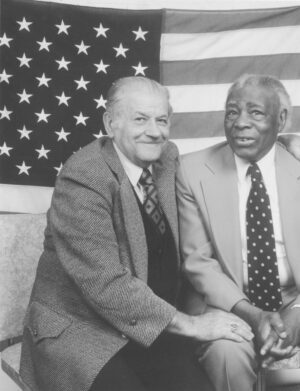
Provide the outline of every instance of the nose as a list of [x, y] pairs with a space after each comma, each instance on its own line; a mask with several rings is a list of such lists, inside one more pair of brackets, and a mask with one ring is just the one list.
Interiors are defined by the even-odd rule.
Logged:
[[250, 127], [252, 125], [250, 125], [248, 113], [242, 110], [239, 115], [237, 119], [235, 120], [234, 124], [235, 128], [240, 129], [242, 129]]
[[145, 132], [147, 136], [154, 138], [158, 138], [161, 136], [161, 132], [158, 125], [155, 120], [156, 119], [150, 119], [147, 124]]

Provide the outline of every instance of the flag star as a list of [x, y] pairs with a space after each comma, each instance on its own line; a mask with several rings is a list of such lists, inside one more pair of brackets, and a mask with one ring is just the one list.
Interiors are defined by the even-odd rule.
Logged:
[[67, 143], [68, 139], [67, 141], [67, 136], [71, 134], [70, 132], [65, 132], [63, 126], [60, 131], [61, 132], [55, 132], [58, 136], [58, 140], [56, 141], [65, 140]]
[[17, 94], [20, 98], [20, 99], [19, 103], [24, 102], [30, 103], [29, 98], [33, 95], [31, 94], [27, 94], [25, 89], [24, 88], [22, 93], [17, 93]]
[[72, 63], [70, 61], [66, 61], [64, 57], [62, 57], [61, 60], [55, 60], [59, 65], [58, 70], [62, 69], [63, 68], [67, 70], [68, 70], [68, 64]]
[[98, 139], [102, 137], [104, 135], [102, 131], [103, 130], [99, 130], [99, 133], [97, 134], [93, 134], [94, 137]]
[[104, 99], [102, 95], [101, 94], [99, 99], [95, 99], [93, 100], [97, 102], [97, 108], [101, 107], [106, 108], [106, 104], [107, 100]]
[[95, 30], [96, 30], [97, 34], [96, 37], [102, 36], [106, 38], [107, 38], [106, 31], [110, 30], [108, 29], [110, 28], [104, 28], [102, 24], [103, 23], [100, 23], [98, 28], [96, 27], [92, 28]]
[[40, 46], [39, 51], [43, 50], [43, 49], [49, 52], [50, 50], [49, 51], [49, 46], [52, 45], [52, 42], [47, 42], [45, 38], [44, 36], [43, 41], [37, 41], [37, 42], [39, 45]]
[[44, 147], [44, 144], [43, 146], [42, 144], [40, 149], [35, 149], [35, 151], [37, 151], [39, 155], [38, 158], [39, 159], [43, 157], [47, 159], [48, 159], [48, 158], [47, 154], [51, 151], [50, 150], [46, 150]]
[[14, 75], [10, 75], [6, 73], [5, 69], [4, 68], [1, 74], [0, 72], [0, 83], [5, 81], [8, 85], [9, 83], [9, 78], [13, 76]]
[[29, 134], [32, 133], [32, 130], [27, 130], [24, 124], [23, 129], [17, 129], [17, 130], [20, 134], [20, 139], [27, 138], [28, 140], [30, 139]]
[[17, 58], [20, 62], [19, 68], [20, 67], [25, 66], [29, 68], [30, 68], [29, 61], [33, 60], [31, 59], [33, 58], [27, 58], [25, 54], [25, 52], [22, 57], [17, 57]]
[[62, 33], [66, 33], [64, 34], [68, 35], [68, 29], [72, 26], [70, 25], [65, 25], [63, 20], [62, 20], [60, 25], [56, 24], [58, 25], [54, 25], [58, 28], [58, 33], [57, 33], [58, 35]]
[[65, 95], [63, 91], [61, 95], [62, 96], [56, 96], [56, 97], [59, 101], [58, 105], [65, 104], [67, 107], [68, 105], [68, 100], [72, 98], [70, 97]]
[[38, 88], [39, 87], [43, 85], [47, 86], [45, 87], [49, 87], [48, 84], [48, 83], [51, 79], [52, 78], [48, 78], [44, 75], [46, 74], [44, 72], [41, 77], [37, 77], [35, 78], [40, 81], [39, 82]]
[[136, 35], [135, 40], [141, 39], [145, 41], [146, 40], [145, 35], [149, 32], [147, 31], [143, 31], [140, 25], [138, 29], [139, 30], [133, 31], [132, 32]]
[[148, 68], [147, 66], [142, 66], [141, 62], [138, 62], [140, 63], [136, 66], [133, 66], [131, 67], [135, 69], [135, 76], [139, 74], [143, 75], [144, 77], [145, 75], [144, 70]]
[[124, 56], [122, 57], [126, 58], [126, 53], [129, 49], [128, 48], [124, 48], [121, 42], [119, 46], [120, 47], [113, 47], [113, 48], [116, 52], [116, 57], [120, 56]]
[[111, 65], [108, 65], [104, 64], [102, 60], [101, 60], [99, 64], [94, 64], [97, 68], [97, 69], [96, 73], [101, 72], [101, 71], [105, 73], [107, 73], [106, 68], [110, 66]]
[[17, 23], [18, 23], [20, 27], [19, 26], [19, 31], [24, 30], [30, 31], [29, 26], [33, 23], [31, 22], [27, 22], [25, 17], [23, 17], [22, 21], [17, 21]]
[[63, 165], [61, 162], [59, 167], [54, 167], [54, 168], [57, 172], [57, 176], [59, 174], [63, 166]]
[[43, 108], [40, 113], [36, 113], [34, 114], [38, 116], [38, 118], [37, 122], [39, 122], [43, 121], [48, 123], [48, 121], [47, 117], [51, 115], [52, 114], [47, 114], [43, 111], [45, 110]]
[[21, 173], [26, 173], [24, 174], [29, 175], [28, 170], [32, 167], [30, 166], [26, 166], [26, 164], [24, 160], [22, 164], [23, 165], [16, 165], [17, 169], [18, 167], [20, 171], [19, 171], [18, 175], [23, 174]]
[[1, 38], [0, 36], [0, 46], [5, 45], [8, 47], [10, 47], [10, 46], [9, 42], [13, 40], [12, 38], [8, 38], [6, 35], [6, 34], [5, 32]]
[[6, 143], [5, 141], [1, 147], [0, 145], [0, 156], [4, 154], [7, 154], [5, 155], [10, 156], [10, 152], [9, 151], [14, 148], [10, 147], [9, 148], [6, 144]]
[[81, 43], [77, 45], [74, 45], [78, 48], [78, 52], [77, 54], [83, 53], [87, 55], [88, 53], [87, 54], [87, 49], [91, 47], [89, 45], [85, 45], [83, 41], [81, 41]]
[[81, 113], [77, 116], [74, 116], [74, 118], [75, 118], [77, 122], [76, 121], [76, 125], [81, 124], [86, 125], [86, 120], [90, 117], [86, 116], [87, 117], [83, 116], [82, 112], [79, 112]]
[[8, 118], [6, 119], [10, 120], [10, 114], [13, 112], [8, 110], [7, 109], [5, 105], [3, 109], [4, 110], [0, 110], [0, 114], [1, 114], [0, 120], [4, 118]]
[[90, 81], [86, 81], [82, 78], [84, 77], [82, 75], [80, 80], [75, 80], [75, 83], [77, 83], [77, 89], [83, 88], [83, 89], [87, 90], [86, 84], [87, 85], [89, 82], [90, 84]]

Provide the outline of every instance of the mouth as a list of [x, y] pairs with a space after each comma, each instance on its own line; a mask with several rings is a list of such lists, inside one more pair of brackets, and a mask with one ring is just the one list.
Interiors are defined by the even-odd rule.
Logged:
[[244, 137], [238, 136], [240, 137], [234, 137], [234, 140], [235, 144], [236, 144], [240, 146], [248, 146], [252, 145], [255, 141], [256, 140], [250, 137]]

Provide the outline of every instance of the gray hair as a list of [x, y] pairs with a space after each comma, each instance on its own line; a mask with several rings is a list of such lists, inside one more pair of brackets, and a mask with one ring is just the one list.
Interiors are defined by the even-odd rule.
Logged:
[[227, 99], [234, 89], [238, 88], [242, 88], [248, 85], [258, 86], [261, 87], [266, 88], [274, 92], [278, 97], [280, 106], [280, 110], [285, 109], [287, 112], [287, 120], [284, 129], [285, 132], [291, 127], [292, 107], [290, 97], [284, 86], [279, 79], [270, 75], [256, 74], [243, 74], [232, 84], [228, 92]]
[[144, 77], [138, 76], [130, 76], [128, 77], [124, 77], [120, 78], [113, 82], [113, 83], [109, 89], [107, 94], [106, 111], [112, 113], [117, 103], [118, 103], [127, 97], [123, 93], [126, 87], [132, 86], [141, 87], [143, 86], [155, 92], [159, 92], [165, 95], [167, 101], [169, 106], [169, 110], [168, 111], [170, 116], [172, 113], [172, 108], [170, 104], [170, 97], [168, 89], [155, 80]]

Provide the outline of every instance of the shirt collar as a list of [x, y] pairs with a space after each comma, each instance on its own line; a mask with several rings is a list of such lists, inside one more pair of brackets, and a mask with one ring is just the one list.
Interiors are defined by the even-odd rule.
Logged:
[[[267, 178], [266, 177], [271, 171], [274, 167], [275, 155], [275, 145], [273, 145], [273, 146], [269, 152], [262, 158], [258, 161], [256, 162], [260, 169], [262, 173], [263, 178]], [[237, 169], [237, 173], [239, 182], [241, 182], [245, 180], [247, 172], [248, 167], [250, 166], [250, 162], [245, 159], [241, 158], [235, 154], [234, 155], [235, 161]]]
[[[141, 176], [143, 169], [140, 167], [131, 162], [117, 146], [115, 142], [113, 142], [113, 145], [116, 151], [122, 165], [131, 183], [134, 187], [138, 185], [138, 182]], [[152, 165], [147, 168], [152, 172]]]

